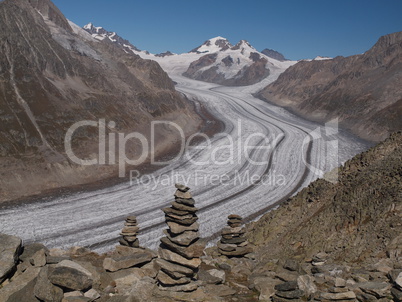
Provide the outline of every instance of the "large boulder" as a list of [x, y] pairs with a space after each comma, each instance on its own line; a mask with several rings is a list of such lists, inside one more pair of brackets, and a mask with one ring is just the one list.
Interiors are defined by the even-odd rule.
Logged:
[[11, 297], [24, 291], [28, 284], [32, 284], [31, 283], [38, 275], [40, 271], [40, 268], [29, 267], [22, 274], [14, 278], [13, 279], [10, 283], [1, 288], [0, 289], [0, 302], [8, 302], [10, 298]]
[[72, 290], [84, 290], [88, 289], [92, 286], [93, 282], [93, 277], [91, 273], [80, 265], [79, 264], [69, 260], [65, 260], [54, 266], [50, 266], [48, 274], [49, 281], [55, 285]]
[[133, 251], [124, 251], [124, 253], [117, 254], [110, 257], [104, 259], [103, 264], [104, 269], [108, 271], [113, 272], [123, 269], [126, 269], [132, 267], [140, 266], [150, 262], [151, 260], [157, 256], [151, 252], [147, 250], [131, 248], [121, 246], [118, 248], [127, 248]]
[[15, 270], [18, 259], [21, 249], [22, 241], [20, 238], [0, 233], [0, 284]]
[[359, 288], [364, 292], [372, 295], [378, 298], [381, 298], [386, 297], [390, 295], [391, 284], [390, 284], [386, 282], [364, 282], [366, 283], [361, 283], [359, 284]]
[[19, 255], [19, 260], [23, 262], [30, 262], [33, 256], [39, 251], [44, 250], [46, 254], [50, 252], [49, 251], [47, 248], [47, 247], [40, 243], [29, 243], [31, 244], [27, 244], [22, 247], [22, 252], [20, 256]]
[[48, 276], [48, 267], [43, 267], [40, 272], [37, 278], [36, 284], [34, 288], [34, 293], [36, 297], [42, 301], [47, 302], [58, 302], [62, 301], [63, 297], [63, 291], [61, 288], [54, 285], [49, 281]]

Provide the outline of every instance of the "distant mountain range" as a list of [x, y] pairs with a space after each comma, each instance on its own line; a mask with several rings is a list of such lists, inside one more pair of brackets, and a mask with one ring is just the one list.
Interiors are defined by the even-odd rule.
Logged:
[[180, 54], [174, 54], [170, 52], [166, 52], [161, 54], [150, 54], [149, 52], [140, 50], [114, 32], [110, 32], [100, 27], [95, 27], [91, 22], [83, 28], [95, 38], [101, 40], [108, 39], [123, 49], [127, 52], [133, 52], [144, 58], [158, 61], [163, 66], [165, 62], [164, 57], [179, 56], [187, 65], [182, 75], [194, 79], [229, 86], [240, 86], [251, 85], [257, 83], [271, 75], [272, 81], [282, 72], [290, 66], [297, 62], [286, 60], [282, 54], [272, 50], [265, 50], [265, 54], [256, 50], [248, 41], [242, 40], [233, 46], [227, 39], [219, 36], [208, 40], [188, 53]]

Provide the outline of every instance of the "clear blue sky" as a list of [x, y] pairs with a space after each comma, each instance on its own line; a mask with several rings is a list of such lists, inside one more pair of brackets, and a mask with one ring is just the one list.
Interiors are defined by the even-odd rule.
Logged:
[[287, 58], [294, 59], [312, 58], [318, 55], [333, 57], [339, 55], [348, 56], [366, 51], [383, 35], [402, 30], [402, 0], [375, 1], [367, 0], [330, 1], [322, 0], [252, 0], [246, 1], [230, 0], [205, 0], [201, 1], [185, 0], [155, 0], [151, 1], [121, 0], [110, 1], [102, 0], [54, 0], [54, 3], [58, 6], [68, 19], [81, 26], [91, 22], [110, 31], [114, 31], [142, 50], [158, 53], [168, 50], [177, 53], [186, 52], [198, 46], [208, 39], [217, 36], [224, 36], [234, 45], [241, 39], [247, 40], [257, 49], [271, 48], [283, 53]]

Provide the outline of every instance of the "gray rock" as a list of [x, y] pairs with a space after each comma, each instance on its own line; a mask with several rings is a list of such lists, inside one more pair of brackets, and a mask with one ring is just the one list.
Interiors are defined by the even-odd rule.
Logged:
[[334, 293], [341, 293], [348, 292], [350, 289], [346, 287], [333, 287], [329, 289], [329, 292]]
[[352, 300], [356, 299], [356, 294], [352, 291], [347, 291], [349, 292], [339, 293], [321, 293], [321, 297], [322, 299], [338, 301], [336, 300]]
[[235, 238], [227, 239], [223, 238], [221, 239], [221, 243], [226, 244], [238, 244], [236, 245], [243, 243], [247, 241], [248, 240], [244, 237], [233, 237]]
[[130, 293], [130, 297], [134, 297], [135, 301], [152, 301], [152, 295], [156, 287], [156, 283], [154, 279], [149, 277], [145, 277], [143, 278], [133, 285]]
[[12, 294], [7, 300], [7, 302], [39, 302], [41, 301], [37, 299], [34, 294], [34, 288], [36, 280], [37, 279], [34, 279], [27, 284], [20, 290]]
[[245, 233], [245, 231], [243, 227], [238, 227], [234, 228], [228, 227], [224, 227], [222, 230], [221, 234], [224, 235], [233, 234], [240, 235]]
[[194, 275], [194, 271], [192, 269], [173, 263], [170, 262], [160, 258], [155, 260], [155, 265], [160, 269], [166, 272], [177, 273], [183, 276], [188, 276], [190, 277]]
[[395, 302], [401, 302], [402, 300], [402, 291], [397, 288], [392, 288], [391, 291], [391, 293], [394, 298]]
[[253, 279], [250, 285], [250, 288], [254, 288], [260, 293], [259, 296], [259, 300], [266, 301], [270, 301], [270, 299], [275, 293], [276, 292], [275, 287], [277, 284], [281, 283], [281, 281], [277, 279], [270, 277], [265, 276], [261, 276], [259, 277], [253, 278]]
[[167, 274], [162, 271], [160, 271], [157, 276], [157, 281], [158, 279], [159, 283], [165, 286], [180, 285], [182, 285], [187, 284], [191, 282], [191, 279], [184, 277], [177, 279], [175, 279], [171, 277]]
[[373, 295], [378, 298], [387, 297], [390, 293], [391, 286], [389, 283], [383, 282], [366, 282], [364, 283], [358, 284], [359, 288], [364, 292]]
[[184, 226], [177, 223], [168, 221], [167, 224], [170, 230], [170, 232], [176, 235], [182, 234], [183, 233], [187, 231], [198, 231], [199, 227], [199, 224], [196, 222], [189, 226]]
[[198, 210], [198, 208], [190, 206], [187, 206], [183, 204], [180, 204], [176, 202], [172, 202], [172, 204], [171, 204], [174, 209], [181, 211], [185, 211], [191, 213], [196, 213]]
[[390, 279], [393, 284], [398, 277], [401, 272], [402, 274], [402, 269], [395, 269], [391, 270], [388, 274], [389, 279]]
[[28, 267], [27, 270], [20, 275], [12, 279], [14, 280], [3, 287], [1, 288], [0, 289], [0, 302], [7, 302], [10, 297], [14, 294], [22, 290], [32, 281], [37, 277], [41, 269], [33, 267]]
[[188, 199], [176, 198], [175, 201], [180, 204], [183, 204], [184, 205], [193, 207], [195, 204], [195, 200], [192, 198]]
[[85, 297], [81, 296], [83, 297], [67, 297], [63, 298], [62, 302], [89, 302], [92, 300], [89, 298]]
[[150, 253], [146, 252], [142, 252], [140, 253], [134, 253], [131, 255], [124, 256], [120, 257], [109, 258], [105, 258], [103, 262], [103, 266], [105, 270], [113, 272], [123, 269], [142, 265], [147, 263], [151, 261], [154, 257], [154, 255]]
[[297, 290], [285, 291], [277, 291], [276, 294], [277, 296], [288, 299], [296, 299], [300, 298], [304, 295], [304, 291], [303, 291], [299, 289], [295, 289]]
[[42, 301], [47, 302], [58, 302], [62, 301], [63, 297], [63, 290], [60, 288], [52, 284], [48, 279], [48, 267], [43, 267], [40, 272], [37, 278], [37, 280], [34, 289], [34, 293], [36, 297]]
[[224, 244], [219, 241], [217, 244], [217, 246], [220, 250], [229, 252], [234, 251], [236, 250], [237, 246], [236, 244]]
[[298, 271], [300, 268], [299, 263], [296, 261], [292, 259], [287, 259], [284, 264], [283, 267], [284, 268], [291, 271]]
[[298, 286], [298, 282], [296, 281], [289, 281], [287, 282], [281, 283], [276, 285], [275, 288], [275, 290], [280, 291], [291, 291], [299, 289]]
[[164, 249], [160, 248], [159, 251], [160, 257], [168, 261], [172, 262], [189, 267], [189, 268], [196, 269], [200, 266], [201, 262], [201, 259], [199, 258], [188, 259], [182, 256], [167, 249]]
[[46, 265], [47, 261], [46, 257], [46, 253], [45, 249], [40, 249], [30, 258], [30, 262], [33, 266], [38, 267], [42, 267]]
[[198, 286], [199, 285], [195, 282], [190, 282], [190, 283], [183, 285], [172, 286], [166, 287], [159, 287], [160, 290], [170, 291], [175, 292], [191, 292], [197, 290]]
[[197, 258], [202, 256], [206, 243], [204, 240], [199, 240], [192, 244], [187, 247], [184, 247], [176, 244], [171, 241], [166, 237], [164, 237], [160, 239], [163, 245], [162, 247], [165, 247], [178, 254], [188, 259]]
[[20, 238], [0, 233], [0, 284], [15, 270], [17, 261], [21, 250], [21, 246], [22, 242]]
[[342, 279], [344, 278], [336, 277], [335, 280], [335, 286], [338, 287], [345, 287], [346, 285], [346, 280]]
[[[166, 215], [165, 220], [168, 221], [174, 222], [183, 225], [188, 226], [194, 224], [198, 219], [198, 217], [192, 215], [184, 216]], [[188, 217], [186, 218], [179, 218], [181, 217]]]
[[31, 244], [27, 244], [22, 247], [22, 253], [19, 257], [19, 259], [23, 262], [29, 262], [33, 255], [40, 250], [45, 250], [46, 254], [50, 252], [49, 251], [47, 248], [47, 247], [40, 243], [29, 243]]
[[188, 191], [184, 192], [179, 190], [177, 190], [174, 195], [175, 197], [183, 199], [191, 199], [192, 197], [191, 193]]
[[71, 291], [73, 292], [68, 292], [64, 293], [64, 297], [82, 297], [85, 295], [80, 291]]
[[220, 270], [216, 269], [212, 269], [207, 271], [207, 273], [208, 273], [213, 277], [219, 280], [221, 282], [215, 283], [217, 284], [224, 283], [226, 279], [226, 275], [225, 271]]
[[48, 277], [49, 281], [54, 284], [72, 290], [85, 290], [91, 287], [93, 283], [93, 278], [91, 273], [80, 265], [72, 261], [65, 260], [54, 266], [49, 266]]
[[175, 185], [176, 189], [181, 190], [179, 191], [186, 192], [190, 190], [190, 189], [189, 187], [182, 184], [176, 183]]
[[177, 244], [184, 246], [188, 246], [192, 243], [199, 238], [199, 232], [191, 231], [186, 231], [180, 234], [175, 236], [167, 230], [164, 230], [164, 233], [170, 240], [171, 241]]
[[297, 279], [298, 288], [304, 291], [307, 296], [310, 296], [316, 293], [317, 291], [317, 287], [314, 282], [314, 277], [307, 275], [301, 275], [303, 276], [299, 276]]
[[94, 289], [90, 289], [89, 291], [85, 292], [84, 297], [90, 298], [91, 301], [93, 301], [101, 297], [99, 293], [99, 292]]
[[402, 269], [394, 269], [396, 270], [392, 270], [389, 272], [389, 276], [391, 280], [391, 281], [395, 283], [395, 285], [401, 289], [402, 289]]
[[47, 256], [46, 259], [46, 263], [49, 264], [57, 264], [63, 261], [64, 260], [71, 260], [71, 258], [67, 256]]
[[237, 247], [235, 251], [231, 251], [229, 252], [221, 250], [220, 251], [221, 254], [230, 257], [241, 257], [246, 255], [247, 254], [252, 252], [252, 248], [250, 247], [244, 246], [246, 247]]

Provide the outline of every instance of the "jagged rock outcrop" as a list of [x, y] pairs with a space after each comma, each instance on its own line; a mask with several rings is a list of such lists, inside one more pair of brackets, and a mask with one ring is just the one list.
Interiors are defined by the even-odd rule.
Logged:
[[265, 48], [265, 49], [261, 51], [261, 53], [269, 57], [279, 61], [285, 61], [287, 60], [282, 53], [276, 51], [272, 49]]
[[307, 118], [322, 122], [338, 118], [342, 126], [351, 130], [356, 134], [368, 140], [377, 141], [383, 140], [392, 132], [402, 130], [402, 79], [400, 72], [402, 65], [402, 32], [397, 32], [380, 38], [374, 46], [363, 54], [326, 60], [300, 61], [280, 75], [276, 81], [265, 88], [259, 93], [260, 97], [270, 102], [286, 107], [292, 111]]
[[[99, 41], [76, 25], [68, 21], [50, 0], [5, 0], [0, 3], [0, 71], [0, 121], [2, 126], [0, 130], [0, 201], [14, 199], [21, 196], [39, 193], [46, 189], [85, 183], [118, 176], [116, 163], [108, 160], [109, 147], [106, 143], [104, 165], [99, 150], [99, 129], [93, 125], [77, 129], [72, 137], [72, 150], [79, 159], [99, 159], [99, 164], [88, 166], [77, 165], [66, 153], [65, 139], [68, 129], [77, 122], [106, 120], [105, 133], [126, 133], [139, 132], [149, 138], [150, 121], [160, 118], [175, 122], [188, 132], [196, 131], [200, 121], [190, 105], [175, 91], [173, 82], [156, 62], [142, 59], [132, 52], [127, 52], [108, 39]], [[157, 154], [173, 148], [172, 139], [180, 134], [163, 128], [157, 137]], [[128, 158], [138, 158], [141, 145], [126, 148]]]
[[162, 287], [172, 291], [182, 291], [187, 292], [196, 290], [198, 285], [195, 281], [197, 272], [201, 263], [201, 258], [206, 242], [199, 238], [198, 230], [199, 226], [197, 222], [198, 218], [196, 214], [197, 210], [196, 206], [188, 187], [176, 183], [175, 200], [170, 208], [163, 209], [165, 216], [166, 222], [170, 229], [164, 231], [166, 237], [162, 237], [159, 252], [161, 259], [157, 259], [157, 264], [160, 270], [157, 276], [157, 280]]

